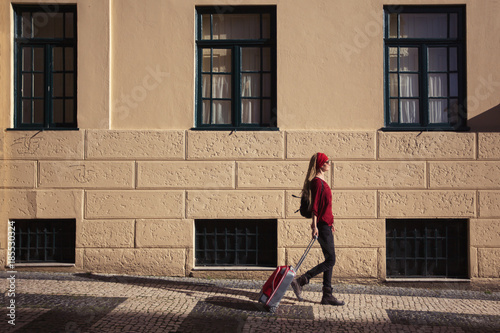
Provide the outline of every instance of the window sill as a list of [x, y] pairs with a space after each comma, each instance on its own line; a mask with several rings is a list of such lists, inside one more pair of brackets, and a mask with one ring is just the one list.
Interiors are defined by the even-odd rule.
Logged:
[[194, 127], [189, 130], [196, 131], [225, 131], [229, 132], [246, 131], [279, 131], [279, 127], [217, 127], [213, 126], [215, 127]]
[[386, 132], [409, 132], [413, 131], [414, 132], [468, 132], [470, 131], [470, 127], [453, 128], [451, 127], [384, 127], [379, 129], [379, 131]]
[[203, 267], [193, 267], [192, 270], [197, 271], [273, 271], [277, 268], [275, 267], [270, 267], [254, 266], [250, 267], [246, 266], [213, 266], [207, 267], [201, 266]]
[[[15, 269], [16, 268], [29, 267], [75, 267], [75, 264], [73, 263], [64, 263], [53, 262], [49, 263], [18, 263], [14, 264]], [[11, 266], [9, 265], [5, 267], [8, 268]]]
[[5, 130], [10, 131], [37, 131], [41, 132], [46, 131], [78, 131], [81, 129], [77, 128], [8, 128]]

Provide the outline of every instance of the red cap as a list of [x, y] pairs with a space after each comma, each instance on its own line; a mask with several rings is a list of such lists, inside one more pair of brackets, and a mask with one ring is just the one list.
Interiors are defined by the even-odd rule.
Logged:
[[318, 170], [328, 161], [328, 157], [324, 154], [320, 152], [318, 152], [317, 155], [316, 170]]

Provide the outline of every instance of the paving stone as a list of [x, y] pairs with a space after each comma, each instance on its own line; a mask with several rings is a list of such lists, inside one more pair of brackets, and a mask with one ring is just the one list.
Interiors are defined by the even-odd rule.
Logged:
[[[212, 280], [193, 278], [111, 275], [107, 274], [16, 272], [16, 296], [9, 298], [8, 293], [0, 294], [0, 316], [6, 321], [0, 325], [7, 332], [84, 332], [92, 333], [109, 332], [275, 332], [293, 331], [310, 332], [466, 332], [500, 332], [500, 287], [491, 291], [464, 284], [454, 284], [450, 283], [420, 288], [409, 283], [397, 286], [383, 285], [335, 284], [333, 288], [335, 296], [347, 303], [344, 307], [321, 306], [321, 285], [313, 283], [306, 285], [303, 292], [304, 302], [298, 302], [292, 291], [287, 292], [275, 314], [268, 313], [257, 301], [264, 281], [242, 280]], [[7, 325], [7, 305], [13, 298], [16, 302], [16, 326]], [[0, 289], [7, 290], [9, 273], [0, 271]]]

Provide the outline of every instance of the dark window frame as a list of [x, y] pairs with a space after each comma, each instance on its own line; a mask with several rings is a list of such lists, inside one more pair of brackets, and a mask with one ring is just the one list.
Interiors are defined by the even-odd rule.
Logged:
[[469, 219], [386, 219], [386, 278], [469, 278]]
[[[404, 6], [384, 6], [384, 109], [385, 127], [380, 130], [388, 131], [468, 131], [467, 122], [466, 89], [466, 11], [464, 5], [452, 5], [448, 6], [434, 5], [425, 6], [406, 5]], [[389, 75], [391, 72], [389, 66], [389, 47], [414, 47], [418, 49], [419, 66], [418, 70], [419, 78], [419, 123], [411, 123], [391, 122], [390, 105], [391, 100]], [[448, 123], [429, 123], [429, 101], [434, 98], [428, 96], [428, 74], [430, 73], [427, 62], [427, 50], [431, 47], [457, 47], [458, 99], [458, 106]], [[457, 14], [457, 38], [436, 39], [412, 38], [399, 38], [399, 15], [398, 16], [397, 38], [389, 38], [389, 32], [390, 14], [417, 14], [432, 14], [437, 13], [448, 14], [448, 33], [449, 27], [450, 14]], [[455, 99], [448, 95], [447, 100]]]
[[[14, 35], [14, 66], [15, 70], [14, 79], [14, 129], [25, 130], [78, 130], [77, 123], [77, 80], [78, 76], [77, 55], [77, 5], [71, 5], [50, 4], [44, 5], [17, 5], [13, 5], [15, 30]], [[63, 25], [62, 38], [46, 38], [34, 37], [32, 33], [30, 37], [23, 36], [23, 13], [29, 14], [31, 18], [34, 13], [45, 13], [49, 19], [54, 14], [63, 13]], [[27, 72], [23, 70], [22, 48], [43, 48], [43, 70], [37, 71], [33, 68]], [[43, 97], [34, 97], [32, 91], [31, 96], [23, 96], [23, 74], [43, 74]], [[44, 115], [39, 117], [44, 121], [34, 122], [35, 114], [31, 106], [32, 123], [23, 123], [23, 99], [32, 101], [39, 100], [43, 101], [44, 109]], [[73, 56], [66, 58], [66, 53], [62, 53], [63, 66], [66, 60], [72, 58], [73, 70], [67, 70], [63, 67], [60, 71], [53, 68], [54, 58], [52, 51], [56, 48], [72, 48]], [[53, 74], [62, 74], [62, 88], [64, 92], [62, 97], [51, 95], [54, 89]], [[63, 122], [54, 121], [53, 106], [55, 100], [61, 100]], [[73, 75], [72, 96], [66, 94], [66, 78], [68, 74]], [[73, 25], [69, 30], [66, 24], [66, 13], [73, 13]], [[66, 107], [72, 107], [73, 113], [65, 114]], [[31, 21], [31, 30], [36, 30], [38, 26]], [[33, 52], [31, 57], [35, 59]], [[70, 120], [66, 121], [67, 115]]]
[[275, 267], [277, 263], [277, 219], [197, 219], [195, 222], [195, 267], [200, 268], [237, 266], [238, 267]]
[[14, 219], [12, 224], [15, 235], [15, 263], [56, 263], [75, 264], [76, 250], [76, 219]]
[[[196, 73], [196, 81], [195, 126], [192, 130], [234, 130], [275, 131], [279, 130], [277, 126], [277, 94], [276, 79], [277, 75], [276, 64], [276, 6], [264, 6], [197, 6], [196, 9], [196, 47], [197, 51], [196, 60], [197, 66]], [[270, 48], [271, 82], [270, 110], [269, 123], [263, 123], [262, 116], [259, 124], [249, 124], [241, 122], [241, 104], [242, 98], [240, 92], [240, 81], [242, 72], [240, 68], [241, 49], [245, 47], [266, 47]], [[230, 99], [232, 103], [231, 114], [232, 124], [202, 124], [203, 105], [202, 100], [202, 77], [203, 49], [225, 49], [232, 49], [231, 95]], [[225, 14], [270, 14], [270, 38], [253, 39], [243, 40], [239, 39], [211, 40], [202, 40], [202, 16], [208, 14], [212, 15]], [[266, 98], [261, 96], [257, 98], [261, 101]], [[262, 15], [261, 17], [261, 32], [262, 30]], [[266, 72], [261, 69], [261, 73]]]

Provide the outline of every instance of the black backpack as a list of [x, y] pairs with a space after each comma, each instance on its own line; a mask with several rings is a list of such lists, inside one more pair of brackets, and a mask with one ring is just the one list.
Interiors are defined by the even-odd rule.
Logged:
[[[301, 197], [293, 195], [293, 197], [300, 198], [301, 200], [300, 208], [296, 211], [294, 212], [296, 213], [300, 211], [301, 216], [305, 217], [306, 218], [312, 218], [312, 212], [309, 208], [309, 200], [307, 196], [303, 195]], [[320, 196], [321, 196], [323, 189], [323, 181], [321, 181], [321, 187]]]

